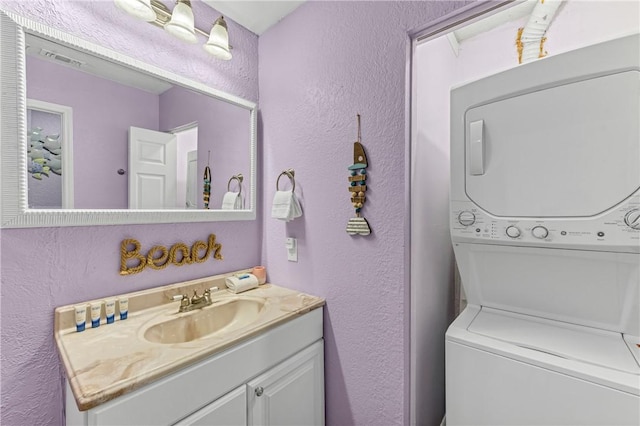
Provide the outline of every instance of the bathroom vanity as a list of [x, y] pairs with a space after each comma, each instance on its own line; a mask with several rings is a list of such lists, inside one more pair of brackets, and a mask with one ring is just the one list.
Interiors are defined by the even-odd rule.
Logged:
[[[67, 376], [66, 425], [195, 425], [324, 424], [323, 299], [269, 284], [241, 294], [233, 294], [224, 287], [224, 275], [129, 294], [129, 319], [77, 332], [72, 321], [73, 305], [56, 309], [56, 341]], [[213, 305], [197, 310], [179, 313], [180, 301], [172, 300], [175, 295], [199, 292], [214, 286], [222, 289], [212, 293]]]

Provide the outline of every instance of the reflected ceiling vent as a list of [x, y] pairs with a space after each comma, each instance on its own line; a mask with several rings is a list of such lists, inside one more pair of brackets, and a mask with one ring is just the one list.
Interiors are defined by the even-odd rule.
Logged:
[[67, 56], [62, 55], [55, 52], [44, 49], [40, 49], [39, 54], [44, 57], [48, 59], [57, 61], [73, 67], [80, 68], [84, 67], [85, 62], [80, 61]]

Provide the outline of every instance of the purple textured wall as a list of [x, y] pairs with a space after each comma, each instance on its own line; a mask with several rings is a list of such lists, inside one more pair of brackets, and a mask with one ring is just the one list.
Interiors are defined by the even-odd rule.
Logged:
[[[185, 89], [180, 87], [175, 87], [160, 95], [160, 130], [164, 131], [196, 121], [198, 122], [198, 194], [203, 191], [202, 175], [209, 159], [208, 154], [210, 150], [210, 168], [212, 177], [210, 205], [210, 209], [221, 209], [223, 195], [226, 191], [228, 182], [231, 176], [241, 173], [247, 178], [243, 185], [243, 192], [246, 201], [250, 199], [250, 190], [248, 182], [250, 174], [250, 116], [249, 111]], [[203, 208], [203, 200], [199, 198], [199, 207]], [[236, 189], [232, 184], [231, 189]]]
[[[260, 212], [270, 210], [276, 176], [285, 168], [294, 167], [305, 214], [288, 225], [265, 216], [262, 261], [268, 266], [270, 280], [328, 298], [325, 320], [327, 425], [387, 425], [408, 423], [408, 323], [409, 311], [405, 246], [408, 236], [405, 193], [405, 77], [407, 30], [425, 24], [463, 4], [449, 2], [309, 2], [260, 37], [260, 92], [262, 115], [264, 201], [256, 222], [2, 230], [2, 295], [2, 425], [62, 424], [60, 368], [51, 333], [54, 306], [170, 283], [248, 266], [260, 260]], [[257, 37], [229, 22], [234, 48], [234, 61], [220, 62], [206, 56], [199, 46], [188, 46], [173, 40], [159, 30], [128, 18], [109, 2], [32, 0], [28, 2], [0, 2], [3, 7], [122, 52], [253, 101], [258, 100]], [[216, 232], [223, 245], [224, 261], [167, 269], [160, 274], [149, 271], [126, 278], [118, 276], [119, 242], [126, 237], [137, 237], [144, 246], [200, 239], [210, 232]], [[345, 232], [346, 221], [353, 215], [347, 191], [347, 167], [352, 161], [352, 143], [356, 138], [355, 113], [363, 116], [363, 139], [370, 161], [371, 188], [364, 212], [375, 233], [367, 238], [351, 238]], [[286, 235], [299, 238], [299, 263], [287, 263], [284, 243]], [[207, 15], [211, 23], [216, 14], [194, 1], [197, 22]]]
[[73, 107], [74, 197], [74, 209], [126, 209], [128, 205], [128, 176], [115, 173], [119, 168], [128, 169], [128, 132], [130, 126], [152, 129], [159, 129], [159, 96], [67, 67], [29, 56], [27, 60], [27, 98]]
[[[115, 6], [112, 0], [103, 0], [89, 1], [83, 0], [0, 0], [0, 8], [51, 26], [68, 33], [169, 71], [206, 84], [237, 96], [253, 101], [258, 100], [258, 79], [257, 70], [258, 40], [257, 36], [231, 20], [227, 20], [233, 51], [233, 61], [221, 61], [204, 52], [202, 45], [206, 40], [200, 36], [197, 44], [190, 45], [171, 36], [161, 29], [137, 20]], [[207, 31], [220, 14], [199, 0], [192, 0], [196, 26]], [[161, 0], [168, 8], [173, 8], [175, 2], [168, 0]]]
[[[2, 384], [0, 425], [63, 425], [61, 370], [53, 338], [53, 311], [56, 306], [181, 281], [252, 266], [260, 261], [260, 211], [258, 221], [245, 222], [21, 229], [0, 230], [1, 325], [2, 343], [0, 355]], [[200, 45], [188, 45], [175, 40], [159, 29], [131, 18], [109, 1], [71, 1], [55, 0], [2, 1], [0, 7], [89, 40], [235, 95], [254, 101], [258, 99], [257, 49], [258, 37], [228, 20], [229, 30], [232, 37], [234, 59], [228, 62], [220, 61], [206, 54]], [[121, 240], [131, 237], [138, 239], [146, 249], [155, 244], [169, 245], [181, 241], [188, 243], [206, 238], [209, 233], [216, 233], [223, 248], [224, 260], [182, 267], [169, 267], [161, 272], [150, 270], [126, 278], [119, 275], [119, 248]], [[193, 1], [198, 27], [209, 26], [219, 14], [198, 1]]]
[[[464, 4], [460, 2], [307, 2], [260, 37], [260, 100], [263, 128], [264, 233], [263, 258], [271, 281], [327, 298], [325, 322], [326, 419], [328, 425], [400, 425], [409, 423], [409, 293], [405, 246], [408, 242], [408, 221], [405, 195], [406, 151], [405, 112], [406, 100], [407, 31], [422, 26]], [[367, 237], [352, 237], [344, 232], [348, 219], [354, 215], [348, 194], [347, 168], [353, 161], [353, 143], [356, 139], [356, 113], [362, 115], [362, 137], [369, 161], [367, 201], [363, 211], [374, 233]], [[269, 218], [274, 183], [279, 173], [290, 166], [296, 170], [296, 192], [302, 198], [304, 216], [289, 223]], [[299, 260], [296, 264], [287, 261], [284, 243], [288, 236], [298, 238]]]

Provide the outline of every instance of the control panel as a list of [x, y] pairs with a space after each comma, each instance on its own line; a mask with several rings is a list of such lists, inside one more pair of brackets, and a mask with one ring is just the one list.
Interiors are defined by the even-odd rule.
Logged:
[[637, 193], [624, 203], [600, 215], [589, 218], [513, 218], [495, 217], [485, 212], [470, 201], [451, 201], [451, 234], [454, 242], [463, 242], [545, 247], [612, 251], [640, 253], [640, 193]]

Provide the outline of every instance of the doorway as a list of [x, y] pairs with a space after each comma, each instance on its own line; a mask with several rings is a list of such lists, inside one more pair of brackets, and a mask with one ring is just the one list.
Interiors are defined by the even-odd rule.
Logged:
[[[460, 11], [454, 16], [436, 23], [413, 35], [412, 56], [411, 120], [412, 124], [410, 187], [411, 191], [411, 339], [410, 412], [411, 424], [440, 425], [445, 414], [444, 333], [464, 304], [464, 295], [455, 279], [455, 265], [449, 232], [449, 93], [451, 88], [519, 65], [519, 54], [516, 44], [518, 29], [526, 26], [537, 1], [486, 3]], [[565, 0], [556, 12], [547, 30], [542, 55], [553, 55], [638, 32], [640, 25], [640, 3], [624, 1], [593, 1]]]
[[33, 99], [27, 99], [27, 159], [28, 163], [27, 172], [32, 179], [28, 179], [27, 185], [28, 191], [28, 207], [39, 209], [74, 209], [74, 186], [73, 177], [74, 173], [73, 154], [73, 111], [71, 107]]
[[196, 122], [165, 132], [133, 127], [129, 131], [129, 209], [198, 209], [197, 199], [198, 185], [197, 179], [198, 143], [198, 129]]

